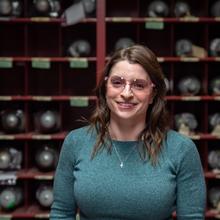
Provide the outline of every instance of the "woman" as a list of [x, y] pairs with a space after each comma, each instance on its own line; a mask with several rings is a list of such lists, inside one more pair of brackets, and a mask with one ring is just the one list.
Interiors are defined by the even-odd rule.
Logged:
[[163, 74], [156, 57], [150, 49], [140, 45], [136, 45], [115, 52], [107, 64], [103, 72], [103, 76], [97, 88], [98, 105], [91, 118], [90, 125], [71, 131], [64, 140], [54, 181], [54, 200], [51, 210], [50, 220], [70, 220], [74, 219], [78, 210], [81, 220], [162, 220], [172, 219], [172, 214], [176, 211], [177, 220], [197, 220], [204, 219], [206, 192], [204, 177], [199, 155], [195, 145], [191, 140], [170, 129], [168, 125], [169, 121], [166, 113], [164, 100], [166, 91]]

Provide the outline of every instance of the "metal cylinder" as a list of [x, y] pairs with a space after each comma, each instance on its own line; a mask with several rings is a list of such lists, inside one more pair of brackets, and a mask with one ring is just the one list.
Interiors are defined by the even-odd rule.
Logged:
[[19, 110], [3, 110], [1, 113], [1, 122], [3, 130], [7, 133], [18, 133], [24, 131], [25, 119], [23, 110], [17, 109]]
[[175, 116], [175, 127], [179, 130], [181, 126], [181, 125], [185, 125], [186, 126], [192, 131], [196, 129], [198, 127], [198, 123], [196, 118], [194, 114], [188, 112], [185, 112], [177, 114]]
[[39, 16], [54, 17], [58, 17], [61, 10], [60, 0], [34, 0], [33, 3], [33, 5], [34, 11], [32, 16]]
[[23, 199], [22, 189], [20, 187], [12, 186], [14, 187], [10, 186], [10, 187], [8, 186], [3, 189], [0, 194], [0, 207], [5, 210], [12, 210], [16, 208], [20, 205]]
[[41, 184], [37, 189], [36, 194], [36, 198], [38, 202], [41, 206], [41, 207], [46, 208], [50, 208], [51, 204], [52, 206], [53, 198], [53, 193], [52, 186], [48, 184]]
[[177, 40], [176, 45], [175, 52], [176, 50], [176, 55], [179, 56], [191, 56], [192, 52], [192, 42], [190, 40], [186, 39], [179, 39], [181, 40]]
[[152, 17], [167, 17], [169, 14], [169, 8], [165, 1], [155, 0], [156, 1], [152, 1], [149, 5], [147, 9], [147, 16]]
[[77, 40], [72, 43], [71, 44], [68, 48], [67, 52], [69, 53], [67, 54], [73, 57], [89, 56], [91, 52], [91, 46], [89, 42], [90, 41], [88, 41], [84, 39], [79, 39], [81, 40]]
[[212, 129], [218, 125], [220, 125], [220, 113], [215, 113], [210, 115], [209, 116], [209, 124]]
[[208, 162], [209, 166], [213, 169], [220, 169], [220, 150], [211, 150], [208, 155]]
[[212, 207], [218, 210], [220, 210], [220, 187], [216, 186], [211, 188], [208, 190], [208, 198], [210, 203]]
[[179, 1], [175, 4], [174, 11], [174, 15], [177, 17], [183, 17], [189, 15], [190, 15], [190, 7], [188, 3], [184, 1]]
[[58, 112], [54, 110], [44, 110], [46, 111], [41, 111], [36, 113], [34, 117], [35, 128], [38, 132], [43, 133], [51, 133], [56, 132], [60, 129], [60, 125], [61, 121], [60, 116]]
[[216, 76], [218, 77], [214, 77], [210, 82], [210, 88], [212, 95], [220, 95], [220, 76]]
[[201, 88], [201, 82], [198, 80], [199, 79], [193, 76], [187, 76], [180, 79], [180, 80], [178, 84], [178, 88], [181, 94], [184, 95], [195, 95], [199, 93]]
[[43, 113], [40, 118], [40, 122], [42, 126], [43, 127], [47, 129], [53, 128], [55, 126], [56, 122], [56, 118], [54, 114], [52, 112], [48, 111], [44, 113]]
[[6, 149], [0, 149], [0, 170], [5, 170], [9, 168], [10, 167], [11, 157], [10, 152]]
[[0, 170], [6, 171], [9, 170], [17, 170], [21, 169], [21, 165], [23, 157], [22, 156], [22, 152], [19, 150], [13, 147], [1, 147], [0, 150]]
[[220, 56], [220, 38], [215, 38], [214, 40], [213, 38], [210, 42], [210, 55], [213, 56]]
[[36, 151], [35, 157], [35, 161], [38, 168], [43, 171], [48, 171], [55, 170], [56, 166], [57, 166], [59, 154], [57, 150], [47, 144], [42, 146]]

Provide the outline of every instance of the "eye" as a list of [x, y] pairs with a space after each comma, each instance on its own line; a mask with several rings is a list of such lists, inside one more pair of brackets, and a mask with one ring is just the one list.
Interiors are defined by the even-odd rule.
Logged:
[[114, 76], [116, 77], [112, 77], [111, 79], [111, 83], [113, 86], [114, 87], [118, 88], [122, 86], [124, 86], [124, 79], [120, 77]]
[[142, 90], [145, 89], [146, 85], [147, 87], [147, 81], [139, 79], [135, 80], [133, 82], [133, 88], [138, 90]]

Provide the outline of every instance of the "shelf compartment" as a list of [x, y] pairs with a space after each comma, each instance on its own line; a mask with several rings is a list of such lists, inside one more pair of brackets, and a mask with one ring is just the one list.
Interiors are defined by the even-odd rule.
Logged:
[[1, 77], [0, 84], [0, 96], [23, 95], [25, 94], [25, 64], [23, 63], [14, 63], [12, 67], [10, 68], [0, 68], [0, 79]]
[[71, 64], [70, 63], [66, 63], [62, 65], [62, 73], [61, 90], [61, 94], [69, 96], [89, 96], [93, 95], [93, 91], [96, 85], [96, 64], [94, 63], [89, 62], [87, 67], [79, 68], [75, 67], [71, 68]]
[[[199, 63], [197, 62], [193, 63], [189, 63], [181, 62], [179, 63], [175, 63], [174, 66], [174, 72], [173, 81], [174, 89], [172, 94], [175, 95], [181, 95], [181, 92], [179, 86], [181, 85], [179, 84], [183, 82], [182, 80], [186, 79], [190, 79], [190, 77], [198, 81], [199, 85], [198, 85], [200, 88], [198, 92], [197, 93], [195, 89], [194, 91], [196, 92], [195, 96], [205, 95], [206, 93], [204, 86], [205, 82], [204, 80], [205, 78], [205, 63]], [[192, 95], [192, 99], [194, 96], [195, 95]], [[186, 94], [185, 94], [186, 96], [188, 95]]]
[[0, 56], [2, 57], [21, 56], [25, 56], [25, 41], [24, 43], [25, 35], [25, 28], [22, 24], [6, 23], [1, 23], [0, 28], [1, 37], [0, 46]]
[[26, 56], [39, 57], [57, 57], [61, 56], [60, 45], [60, 41], [61, 41], [59, 33], [60, 29], [60, 24], [34, 23], [32, 25], [30, 24], [27, 25], [27, 35], [26, 39], [27, 47], [27, 51]]
[[118, 17], [116, 16], [124, 17], [128, 16], [133, 17], [137, 17], [138, 15], [138, 1], [130, 1], [125, 3], [123, 0], [119, 0], [115, 1], [116, 0], [112, 0], [110, 1], [106, 1], [106, 16], [109, 17]]
[[[96, 57], [96, 23], [80, 23], [82, 24], [77, 24], [73, 26], [68, 26], [63, 28], [62, 31], [62, 39], [61, 43], [62, 47], [62, 55], [65, 57], [71, 57], [71, 56], [68, 51], [68, 49], [72, 43], [78, 40], [84, 40], [88, 42], [90, 46], [91, 50], [88, 56], [86, 57]], [[81, 56], [84, 57], [86, 56]]]
[[68, 131], [73, 129], [78, 128], [82, 126], [87, 125], [87, 123], [84, 119], [88, 120], [91, 114], [95, 107], [96, 103], [97, 102], [91, 101], [87, 102], [89, 103], [86, 102], [84, 107], [82, 106], [80, 107], [79, 105], [77, 108], [77, 102], [67, 103], [68, 102], [63, 103], [62, 108], [63, 116], [63, 120], [64, 130], [68, 130]]
[[33, 67], [33, 63], [28, 65], [29, 70], [27, 71], [29, 72], [28, 77], [28, 94], [25, 95], [41, 96], [60, 95], [60, 80], [59, 67], [60, 67], [58, 63], [53, 63], [49, 62], [45, 64], [49, 65], [45, 67], [44, 68], [40, 67], [39, 68]]

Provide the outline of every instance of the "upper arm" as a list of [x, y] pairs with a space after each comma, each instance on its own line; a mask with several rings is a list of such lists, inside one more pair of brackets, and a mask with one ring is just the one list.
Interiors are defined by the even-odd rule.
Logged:
[[183, 143], [187, 145], [186, 151], [183, 154], [182, 158], [180, 162], [177, 174], [177, 213], [177, 220], [184, 220], [188, 219], [193, 220], [199, 220], [204, 219], [204, 216], [206, 204], [206, 188], [204, 176], [202, 167], [199, 154], [195, 145], [192, 141], [188, 141], [190, 142]]
[[75, 219], [76, 211], [76, 206], [74, 196], [74, 179], [73, 175], [74, 165], [74, 153], [72, 149], [74, 146], [73, 137], [69, 134], [65, 139], [62, 146], [59, 158], [58, 166], [57, 166], [54, 179], [53, 191], [54, 197], [54, 201], [51, 208], [50, 219], [53, 220], [71, 220]]

